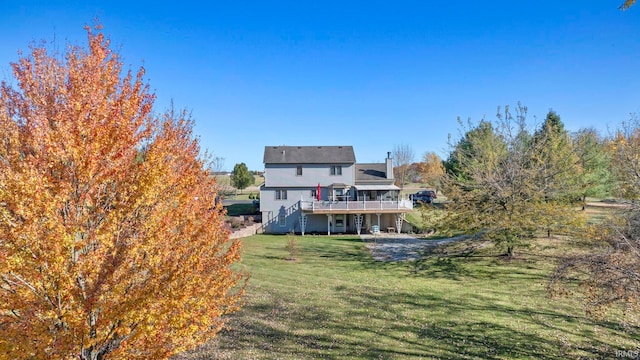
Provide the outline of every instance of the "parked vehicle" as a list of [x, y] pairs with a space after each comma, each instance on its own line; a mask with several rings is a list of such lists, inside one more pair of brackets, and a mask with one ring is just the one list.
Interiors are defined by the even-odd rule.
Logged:
[[413, 200], [414, 204], [419, 202], [428, 203], [432, 203], [433, 199], [437, 198], [435, 191], [431, 190], [423, 190], [410, 195], [410, 198]]

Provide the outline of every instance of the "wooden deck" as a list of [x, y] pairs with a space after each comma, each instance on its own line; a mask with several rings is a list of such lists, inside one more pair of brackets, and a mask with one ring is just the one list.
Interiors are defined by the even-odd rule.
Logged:
[[381, 200], [377, 201], [301, 201], [301, 211], [314, 214], [345, 214], [352, 213], [356, 214], [377, 213], [404, 213], [411, 212], [413, 208], [413, 204], [411, 200], [388, 201]]

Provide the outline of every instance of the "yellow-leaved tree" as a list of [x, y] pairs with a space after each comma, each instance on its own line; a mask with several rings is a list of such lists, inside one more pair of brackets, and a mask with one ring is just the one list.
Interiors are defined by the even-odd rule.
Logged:
[[424, 152], [422, 163], [419, 163], [419, 168], [421, 176], [423, 182], [438, 189], [441, 187], [442, 178], [445, 174], [445, 169], [441, 158], [434, 152]]
[[625, 10], [629, 9], [631, 7], [636, 3], [636, 0], [626, 0], [620, 5], [620, 9]]
[[110, 49], [109, 41], [97, 27], [87, 27], [88, 47], [69, 47], [63, 57], [48, 53], [45, 47], [32, 46], [30, 53], [12, 65], [17, 86], [2, 82], [0, 99], [0, 358], [21, 359], [102, 359], [165, 358], [214, 336], [222, 327], [223, 315], [238, 308], [246, 277], [234, 266], [240, 259], [240, 243], [229, 240], [229, 233], [223, 226], [224, 212], [216, 203], [215, 182], [208, 172], [208, 159], [199, 155], [200, 148], [192, 133], [192, 120], [183, 112], [168, 111], [158, 117], [152, 113], [154, 97], [143, 80], [144, 70], [124, 72], [118, 55]]

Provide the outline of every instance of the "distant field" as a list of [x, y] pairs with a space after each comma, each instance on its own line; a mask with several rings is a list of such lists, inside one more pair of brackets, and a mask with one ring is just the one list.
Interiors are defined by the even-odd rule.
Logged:
[[245, 200], [249, 199], [249, 194], [258, 195], [259, 193], [259, 188], [264, 182], [264, 177], [256, 174], [254, 184], [241, 191], [234, 188], [232, 185], [230, 176], [223, 175], [216, 178], [218, 183], [223, 191], [227, 199], [241, 200]]
[[548, 275], [554, 267], [557, 256], [584, 246], [581, 242], [565, 238], [539, 239], [529, 248], [520, 251], [516, 259], [508, 261], [496, 255], [500, 252], [489, 245], [470, 255], [460, 256], [432, 255], [420, 261], [400, 263], [375, 262], [359, 237], [304, 236], [295, 238], [300, 248], [297, 261], [287, 261], [287, 236], [262, 235], [244, 239], [243, 265], [252, 275], [247, 289], [246, 304], [240, 312], [229, 316], [227, 328], [214, 340], [193, 352], [181, 355], [178, 359], [405, 359], [428, 358], [451, 359], [510, 359], [615, 358], [616, 350], [636, 350], [640, 348], [640, 329], [637, 323], [622, 327], [613, 317], [600, 322], [586, 317], [579, 303], [572, 299], [550, 299], [545, 290]]
[[[227, 175], [220, 175], [216, 177], [217, 181], [220, 185], [227, 186], [231, 186], [231, 177]], [[251, 186], [258, 186], [264, 183], [264, 177], [260, 175], [255, 175], [255, 178], [254, 185]]]

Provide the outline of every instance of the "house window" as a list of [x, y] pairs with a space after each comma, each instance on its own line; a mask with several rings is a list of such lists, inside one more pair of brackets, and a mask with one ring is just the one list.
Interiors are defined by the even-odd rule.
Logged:
[[297, 165], [299, 166], [296, 166], [296, 176], [302, 176], [303, 174], [302, 170], [302, 166], [301, 165]]
[[330, 175], [342, 175], [342, 166], [338, 165], [339, 166], [331, 166], [330, 169]]
[[276, 190], [275, 193], [275, 199], [278, 200], [286, 200], [287, 198], [287, 190]]
[[336, 227], [343, 227], [344, 225], [344, 215], [336, 215]]
[[311, 189], [311, 197], [315, 199], [316, 197], [317, 199], [317, 189], [313, 189], [312, 191]]
[[284, 214], [279, 214], [278, 219], [278, 223], [280, 227], [285, 227], [286, 225], [286, 215]]

